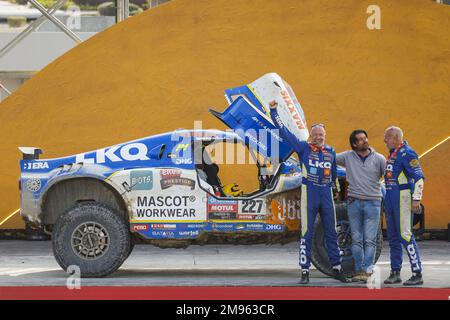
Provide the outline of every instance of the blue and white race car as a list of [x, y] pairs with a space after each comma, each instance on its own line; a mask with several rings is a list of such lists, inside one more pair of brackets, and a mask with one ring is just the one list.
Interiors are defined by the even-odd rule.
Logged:
[[[82, 277], [99, 277], [108, 275], [119, 268], [132, 251], [134, 243], [138, 241], [166, 247], [211, 243], [229, 238], [234, 243], [260, 235], [270, 239], [298, 233], [300, 222], [300, 200], [301, 170], [289, 144], [278, 136], [269, 114], [268, 103], [276, 98], [280, 103], [280, 114], [290, 130], [306, 140], [308, 135], [304, 113], [290, 86], [275, 73], [265, 75], [251, 84], [227, 90], [226, 95], [229, 105], [224, 112], [209, 111], [233, 130], [228, 131], [210, 130], [180, 130], [147, 137], [80, 154], [50, 159], [39, 159], [41, 149], [32, 147], [20, 147], [24, 157], [20, 162], [21, 215], [29, 227], [51, 234], [55, 259], [64, 270], [73, 265], [79, 266]], [[240, 145], [252, 157], [258, 173], [259, 189], [245, 194], [232, 185], [222, 186], [216, 154], [218, 145]], [[349, 273], [354, 268], [350, 248], [351, 240], [344, 201], [336, 202], [339, 242], [344, 258], [344, 267]], [[330, 274], [331, 269], [323, 242], [323, 232], [319, 218], [316, 225], [313, 262], [321, 271]], [[340, 171], [341, 201], [345, 199], [345, 170]], [[380, 228], [377, 259], [381, 249], [381, 232]]]

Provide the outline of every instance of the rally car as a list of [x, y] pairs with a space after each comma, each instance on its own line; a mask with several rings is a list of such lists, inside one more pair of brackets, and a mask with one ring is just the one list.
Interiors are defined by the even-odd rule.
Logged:
[[[20, 147], [24, 157], [20, 162], [21, 215], [29, 226], [51, 234], [54, 254], [57, 262], [65, 270], [72, 265], [79, 266], [82, 277], [100, 277], [108, 275], [118, 269], [129, 255], [137, 241], [164, 247], [184, 247], [190, 244], [226, 243], [226, 239], [233, 243], [251, 243], [252, 239], [264, 239], [269, 242], [294, 234], [298, 236], [300, 227], [300, 186], [302, 182], [302, 172], [289, 144], [278, 135], [269, 114], [268, 103], [277, 99], [281, 116], [286, 126], [304, 140], [308, 138], [304, 113], [290, 86], [275, 73], [265, 75], [253, 83], [224, 91], [229, 104], [224, 112], [209, 111], [233, 130], [228, 131], [210, 130], [178, 130], [131, 141], [85, 153], [55, 159], [38, 159], [43, 150], [32, 147]], [[218, 144], [244, 147], [254, 162], [258, 189], [244, 193], [235, 185], [223, 185], [215, 151]], [[351, 274], [353, 267], [351, 252], [351, 239], [345, 201], [345, 170], [339, 169], [341, 192], [336, 204], [338, 238], [345, 272]], [[314, 239], [312, 263], [325, 274], [332, 274], [325, 247], [323, 229], [318, 215]], [[381, 250], [382, 236], [380, 227], [378, 237], [377, 260]]]

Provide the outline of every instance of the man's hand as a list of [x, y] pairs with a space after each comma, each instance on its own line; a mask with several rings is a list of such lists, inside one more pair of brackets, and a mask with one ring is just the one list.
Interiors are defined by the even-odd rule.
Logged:
[[419, 214], [421, 211], [420, 200], [413, 200], [412, 203], [412, 212], [416, 214]]
[[336, 202], [339, 198], [340, 194], [337, 188], [335, 187], [333, 187], [333, 198]]
[[274, 100], [270, 102], [269, 105], [270, 109], [276, 109], [278, 105], [278, 103]]

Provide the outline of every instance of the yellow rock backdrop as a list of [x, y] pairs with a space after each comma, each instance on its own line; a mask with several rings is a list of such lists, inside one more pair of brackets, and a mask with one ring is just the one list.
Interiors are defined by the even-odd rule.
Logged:
[[[382, 134], [388, 125], [396, 124], [404, 129], [407, 140], [419, 154], [449, 136], [450, 80], [450, 6], [440, 5], [428, 0], [376, 0], [381, 10], [381, 30], [369, 30], [365, 24], [370, 15], [366, 10], [374, 1], [354, 0], [213, 0], [175, 0], [136, 16], [102, 32], [60, 57], [40, 72], [0, 105], [1, 155], [0, 222], [19, 207], [18, 179], [20, 154], [17, 146], [38, 146], [44, 149], [46, 157], [62, 156], [90, 150], [178, 128], [193, 128], [193, 120], [203, 120], [203, 128], [226, 128], [208, 113], [209, 106], [222, 111], [226, 106], [223, 89], [248, 83], [268, 72], [276, 72], [290, 83], [304, 108], [308, 123], [324, 122], [327, 129], [327, 142], [340, 151], [348, 148], [348, 136], [352, 129], [363, 128], [368, 131], [371, 144], [380, 152], [386, 154]], [[426, 177], [424, 202], [427, 208], [427, 228], [444, 229], [450, 221], [449, 191], [449, 141], [422, 158]], [[245, 190], [255, 181], [254, 171], [248, 173], [240, 171], [237, 180]], [[20, 219], [14, 217], [3, 224], [0, 228], [16, 228], [22, 226]], [[227, 172], [223, 180], [234, 181], [236, 172]]]

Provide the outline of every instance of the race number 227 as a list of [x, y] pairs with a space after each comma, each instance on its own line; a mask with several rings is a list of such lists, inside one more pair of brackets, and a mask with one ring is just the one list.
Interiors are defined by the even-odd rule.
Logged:
[[245, 213], [261, 213], [262, 206], [263, 204], [263, 200], [244, 200], [243, 203], [242, 212]]

